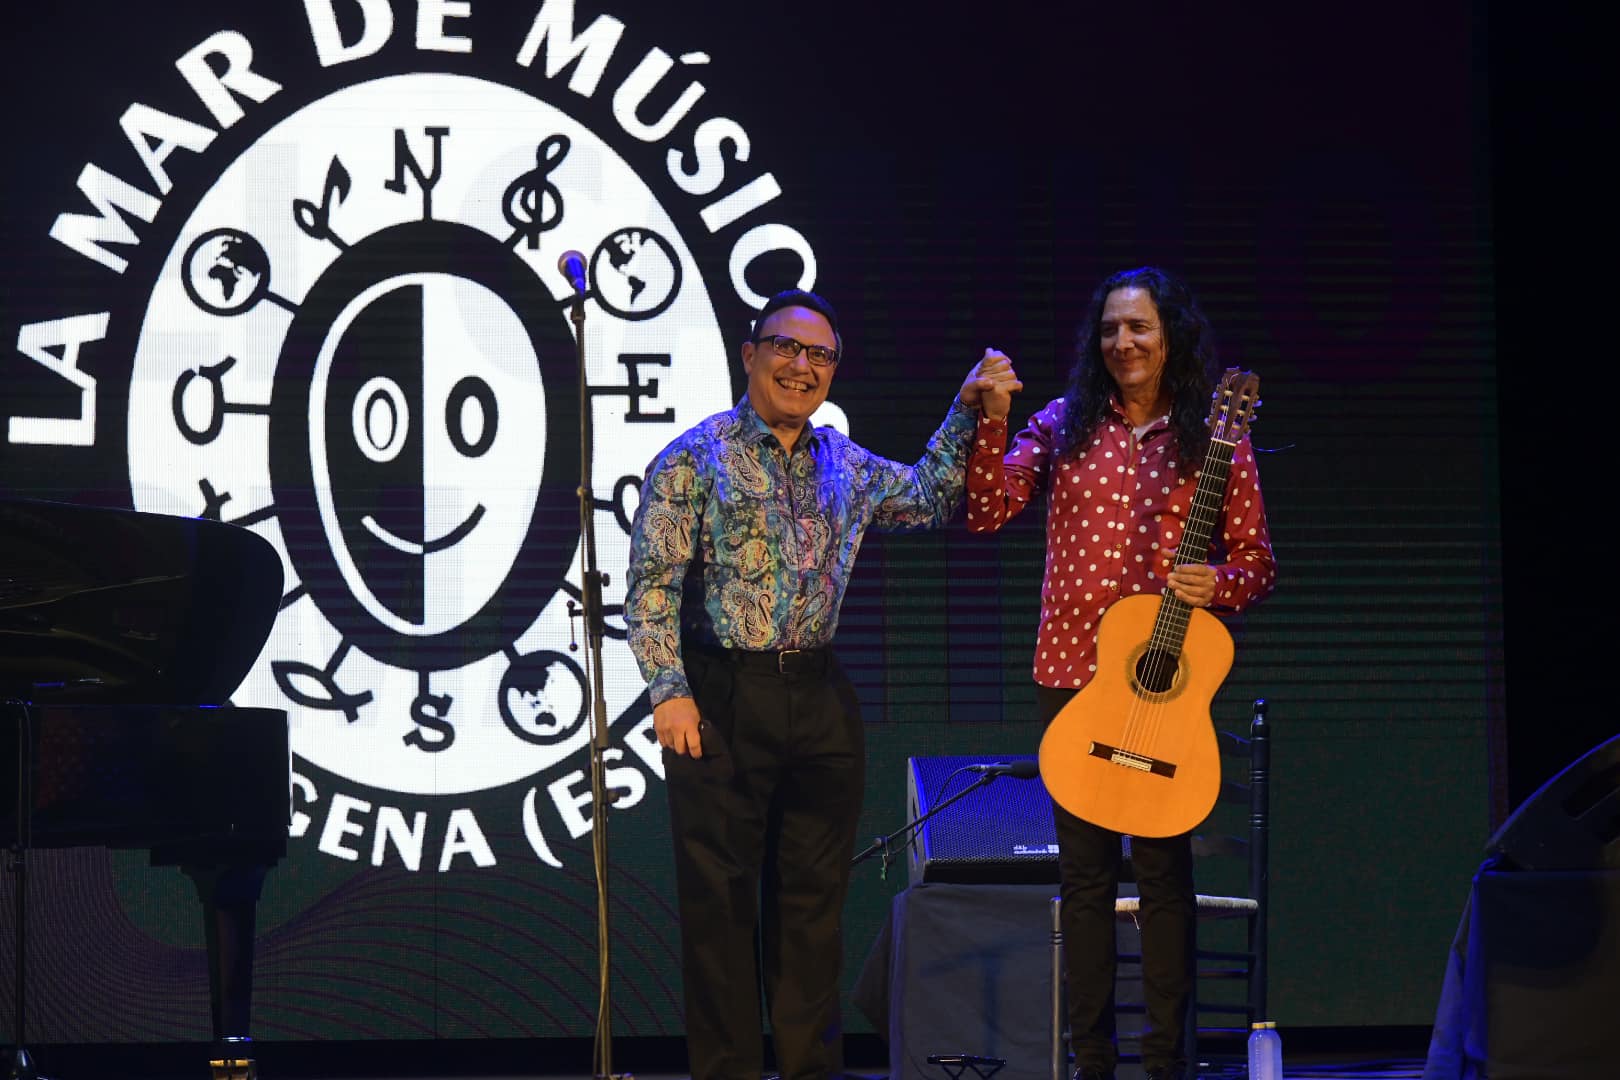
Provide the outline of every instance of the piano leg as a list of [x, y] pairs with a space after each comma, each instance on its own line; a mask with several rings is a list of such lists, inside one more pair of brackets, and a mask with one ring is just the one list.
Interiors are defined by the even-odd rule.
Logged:
[[215, 1049], [211, 1063], [215, 1080], [254, 1080], [250, 1018], [256, 907], [267, 870], [265, 866], [186, 867], [182, 869], [194, 882], [203, 905], [208, 958], [213, 1034]]

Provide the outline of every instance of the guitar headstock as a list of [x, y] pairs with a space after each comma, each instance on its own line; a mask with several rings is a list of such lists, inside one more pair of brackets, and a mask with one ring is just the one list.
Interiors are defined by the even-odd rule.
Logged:
[[1255, 411], [1261, 403], [1258, 396], [1259, 378], [1252, 372], [1229, 367], [1223, 374], [1213, 394], [1208, 424], [1212, 440], [1234, 444], [1247, 435]]

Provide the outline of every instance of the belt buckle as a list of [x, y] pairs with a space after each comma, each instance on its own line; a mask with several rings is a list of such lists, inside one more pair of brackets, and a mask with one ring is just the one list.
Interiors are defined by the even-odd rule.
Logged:
[[789, 673], [787, 662], [787, 658], [791, 655], [799, 655], [804, 651], [798, 649], [780, 650], [777, 654], [778, 675], [785, 675]]

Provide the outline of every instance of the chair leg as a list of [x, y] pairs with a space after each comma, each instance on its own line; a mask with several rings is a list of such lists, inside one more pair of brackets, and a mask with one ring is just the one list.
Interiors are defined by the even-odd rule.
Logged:
[[1054, 896], [1051, 901], [1051, 1075], [1051, 1080], [1067, 1080], [1067, 1054], [1065, 1050], [1063, 996], [1063, 939], [1061, 919], [1061, 896]]
[[1195, 946], [1193, 965], [1193, 975], [1184, 1024], [1184, 1044], [1186, 1060], [1183, 1076], [1184, 1080], [1197, 1080], [1198, 1064], [1197, 1040], [1198, 1024], [1198, 962]]

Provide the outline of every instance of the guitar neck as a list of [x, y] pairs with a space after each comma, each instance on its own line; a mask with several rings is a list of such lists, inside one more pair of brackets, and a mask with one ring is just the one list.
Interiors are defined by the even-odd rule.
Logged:
[[[1215, 526], [1221, 516], [1226, 486], [1235, 447], [1233, 443], [1211, 438], [1191, 507], [1173, 565], [1200, 564], [1205, 563]], [[1192, 607], [1167, 591], [1163, 596], [1149, 646], [1175, 655], [1180, 655]]]

